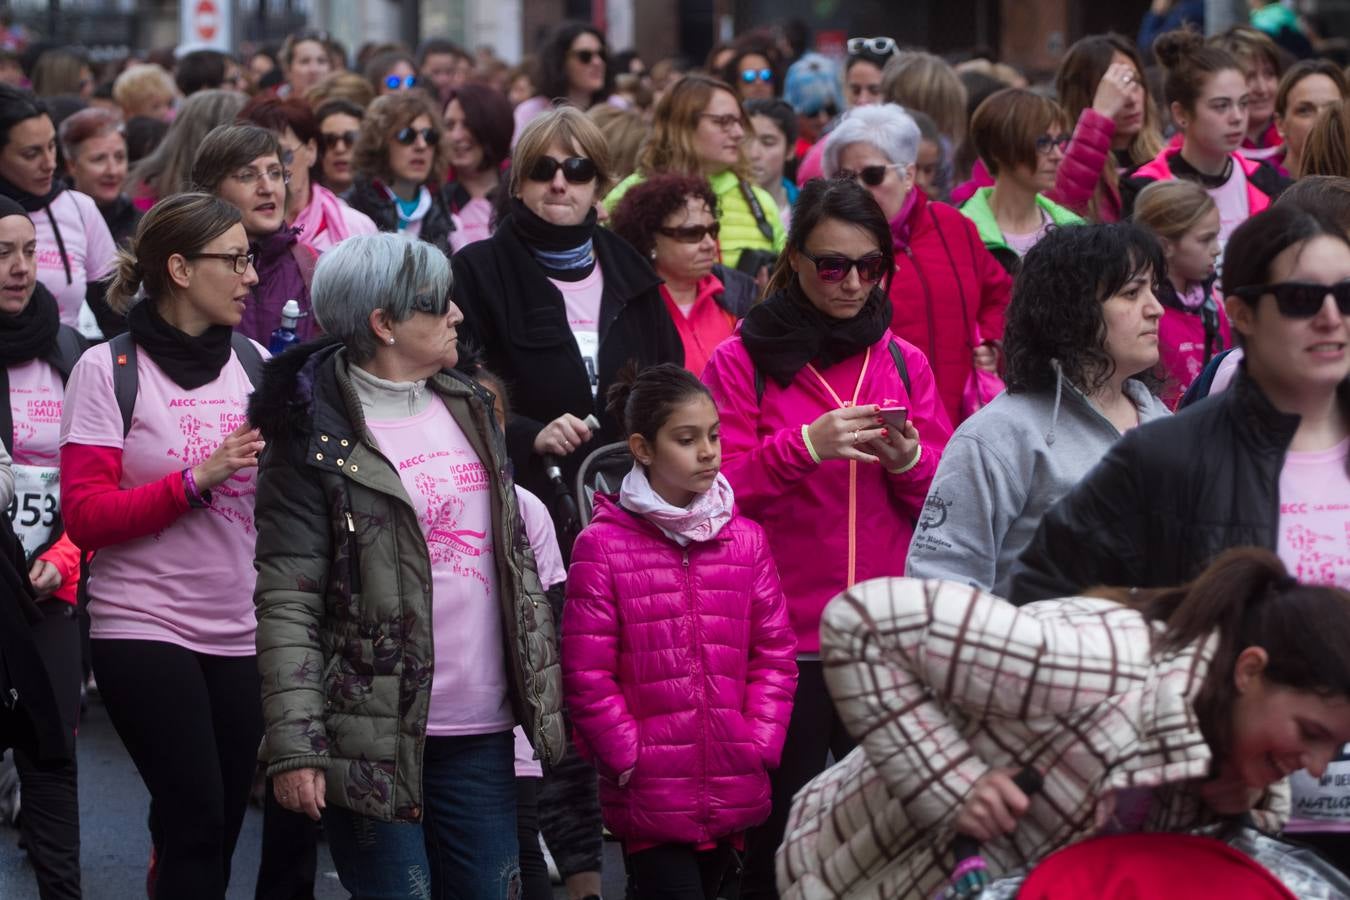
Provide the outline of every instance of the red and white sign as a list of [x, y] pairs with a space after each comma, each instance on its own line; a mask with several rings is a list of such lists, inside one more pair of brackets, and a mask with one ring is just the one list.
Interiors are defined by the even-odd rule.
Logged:
[[192, 49], [212, 48], [227, 51], [231, 50], [232, 10], [233, 0], [184, 0], [180, 4], [181, 19], [180, 32], [183, 50]]

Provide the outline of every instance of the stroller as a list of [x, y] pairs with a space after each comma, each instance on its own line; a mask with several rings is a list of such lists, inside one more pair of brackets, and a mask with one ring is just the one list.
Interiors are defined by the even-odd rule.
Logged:
[[593, 514], [595, 494], [600, 493], [612, 495], [619, 492], [623, 480], [633, 466], [633, 458], [626, 442], [616, 442], [599, 447], [589, 454], [578, 469], [575, 484], [575, 502], [578, 509], [579, 524], [582, 529], [589, 524]]

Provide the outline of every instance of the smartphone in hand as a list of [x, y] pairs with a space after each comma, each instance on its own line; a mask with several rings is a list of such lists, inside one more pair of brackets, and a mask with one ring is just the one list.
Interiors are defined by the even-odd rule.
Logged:
[[888, 429], [903, 430], [905, 424], [908, 418], [908, 407], [900, 406], [895, 407], [883, 407], [879, 409], [879, 414]]

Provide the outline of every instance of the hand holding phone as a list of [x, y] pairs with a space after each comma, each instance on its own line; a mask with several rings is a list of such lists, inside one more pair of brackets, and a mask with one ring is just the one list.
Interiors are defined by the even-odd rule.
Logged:
[[892, 428], [898, 431], [902, 431], [908, 418], [908, 411], [907, 407], [901, 406], [883, 407], [879, 409], [878, 413], [887, 428]]

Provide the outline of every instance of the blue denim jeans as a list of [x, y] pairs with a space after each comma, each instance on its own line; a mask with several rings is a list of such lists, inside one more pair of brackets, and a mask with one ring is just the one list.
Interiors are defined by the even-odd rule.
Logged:
[[512, 732], [497, 734], [426, 738], [423, 762], [423, 821], [419, 823], [384, 823], [331, 804], [322, 815], [333, 859], [343, 886], [357, 900], [452, 900], [509, 900], [520, 895]]

